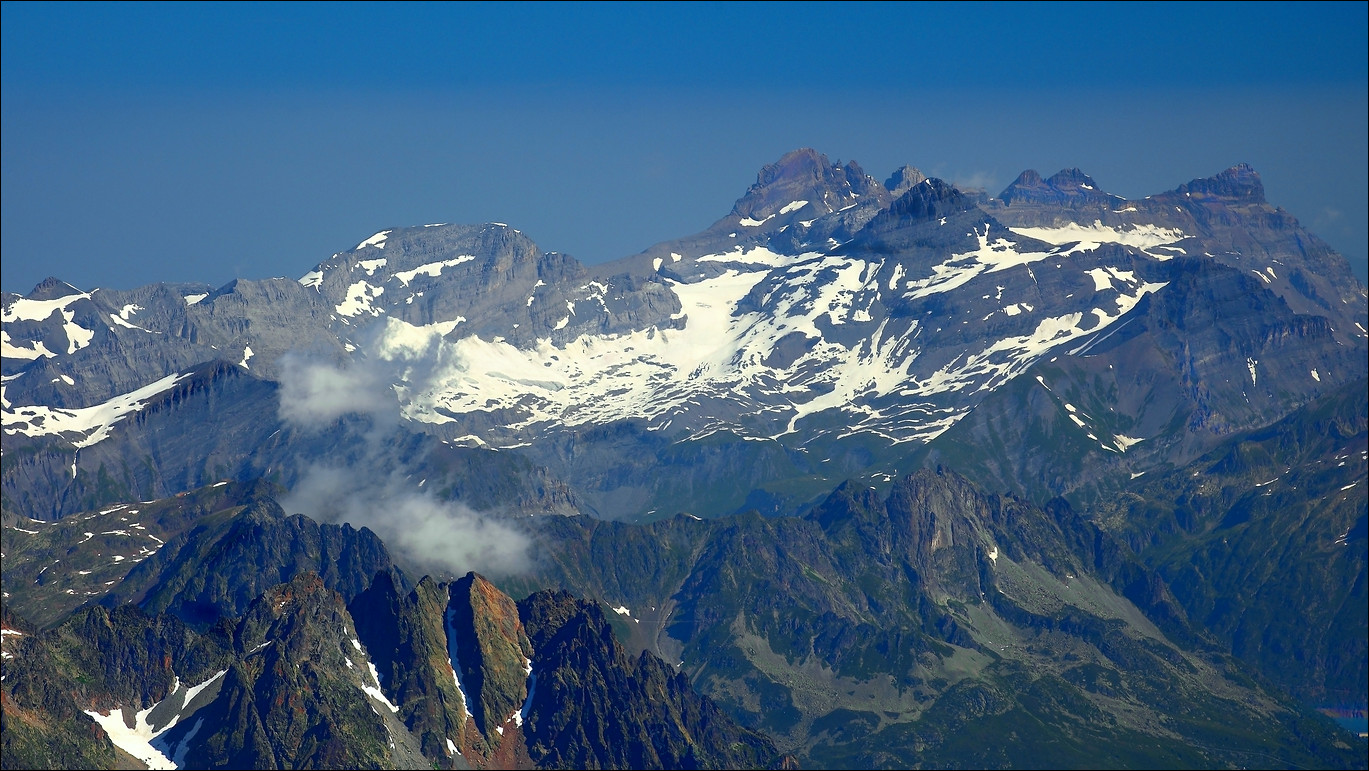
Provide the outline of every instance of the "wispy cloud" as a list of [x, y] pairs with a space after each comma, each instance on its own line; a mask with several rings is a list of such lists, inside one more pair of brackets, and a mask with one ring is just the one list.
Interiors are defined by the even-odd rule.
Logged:
[[951, 176], [952, 184], [964, 191], [981, 190], [996, 194], [1003, 185], [1000, 175], [994, 172], [982, 171], [975, 171], [967, 174], [956, 174]]
[[409, 366], [429, 341], [414, 339], [402, 345], [394, 342], [375, 346], [375, 358], [359, 357], [343, 364], [294, 352], [281, 359], [279, 415], [286, 424], [305, 431], [324, 430], [346, 415], [368, 416], [372, 428], [357, 439], [363, 446], [350, 448], [356, 460], [345, 463], [315, 463], [304, 468], [296, 484], [281, 502], [286, 510], [326, 522], [345, 523], [371, 529], [408, 565], [426, 571], [460, 575], [471, 570], [494, 576], [508, 575], [527, 569], [529, 538], [511, 521], [474, 510], [458, 501], [444, 500], [432, 492], [419, 470], [407, 467], [391, 450], [400, 438], [398, 401], [392, 384], [398, 380], [397, 368]]
[[367, 415], [389, 425], [398, 419], [398, 404], [384, 371], [365, 359], [339, 364], [308, 355], [291, 352], [281, 357], [279, 417], [294, 428], [315, 429], [327, 426], [346, 414]]
[[342, 523], [371, 529], [405, 562], [424, 571], [462, 575], [470, 569], [493, 577], [518, 573], [528, 568], [530, 538], [510, 522], [477, 512], [459, 502], [442, 500], [418, 486], [419, 481], [402, 471], [376, 472], [378, 448], [363, 462], [346, 465], [317, 464], [305, 470], [297, 484], [281, 502], [286, 511], [302, 513], [320, 521]]

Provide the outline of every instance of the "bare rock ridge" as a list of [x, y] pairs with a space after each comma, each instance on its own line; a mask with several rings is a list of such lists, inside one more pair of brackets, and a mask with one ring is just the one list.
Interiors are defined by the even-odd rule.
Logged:
[[[627, 657], [599, 611], [564, 594], [529, 597], [533, 615], [475, 573], [446, 584], [426, 577], [409, 590], [401, 573], [386, 567], [349, 601], [317, 573], [306, 569], [264, 591], [238, 612], [226, 604], [212, 617], [184, 598], [162, 603], [172, 612], [148, 612], [149, 602], [106, 606], [90, 603], [44, 630], [30, 625], [5, 605], [5, 767], [88, 760], [96, 767], [116, 767], [129, 751], [145, 762], [208, 768], [375, 767], [382, 768], [561, 767], [581, 762], [597, 768], [684, 763], [701, 768], [777, 766], [783, 758], [763, 735], [737, 727], [682, 677], [651, 655]], [[246, 523], [260, 517], [233, 506], [214, 513], [192, 505], [186, 532], [191, 539], [215, 540], [202, 526], [224, 516]], [[559, 686], [592, 675], [616, 686], [606, 691], [566, 691]], [[205, 584], [214, 585], [237, 570], [226, 563], [205, 562]], [[125, 735], [122, 720], [135, 714], [151, 739], [141, 744]], [[571, 643], [583, 624], [595, 624], [597, 646], [585, 649]], [[76, 741], [58, 739], [52, 728], [80, 725]], [[273, 557], [266, 542], [247, 547], [269, 566]], [[300, 548], [317, 559], [327, 548], [316, 542]], [[535, 623], [536, 635], [524, 633], [525, 616]], [[363, 534], [352, 530], [343, 540], [365, 541]], [[545, 742], [553, 725], [560, 744]], [[178, 582], [169, 579], [162, 591], [175, 592]], [[39, 607], [32, 597], [20, 605]]]

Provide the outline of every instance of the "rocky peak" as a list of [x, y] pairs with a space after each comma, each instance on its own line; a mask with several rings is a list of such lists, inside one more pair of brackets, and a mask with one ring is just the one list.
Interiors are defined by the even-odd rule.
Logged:
[[1006, 205], [1011, 205], [1014, 201], [1025, 198], [1031, 199], [1032, 193], [1045, 186], [1044, 180], [1036, 170], [1029, 169], [1022, 172], [1019, 177], [999, 194], [998, 199]]
[[832, 212], [858, 201], [862, 197], [884, 192], [883, 186], [868, 175], [853, 161], [843, 165], [831, 162], [826, 156], [810, 148], [802, 148], [785, 154], [778, 162], [764, 166], [757, 175], [757, 180], [734, 206], [733, 215], [752, 220], [763, 220], [772, 216], [801, 212], [809, 218]]
[[911, 165], [905, 165], [893, 173], [884, 184], [894, 198], [901, 196], [914, 186], [926, 180], [926, 175]]
[[[473, 255], [477, 263], [507, 267], [513, 264], [536, 263], [543, 256], [533, 240], [519, 230], [502, 223], [467, 224], [447, 224], [396, 228], [380, 231], [348, 251], [336, 256], [332, 262], [344, 262], [351, 265], [362, 263], [366, 275], [377, 277], [460, 255]], [[384, 262], [380, 267], [370, 267], [375, 260]]]
[[1241, 163], [1209, 178], [1193, 180], [1177, 188], [1173, 194], [1189, 197], [1209, 197], [1234, 202], [1258, 204], [1265, 203], [1264, 189], [1260, 176], [1249, 164]]
[[1020, 173], [1019, 177], [1006, 189], [1009, 190], [1015, 188], [1029, 188], [1044, 185], [1044, 180], [1035, 169], [1027, 169]]
[[521, 707], [527, 695], [527, 684], [532, 647], [527, 638], [515, 602], [483, 577], [472, 572], [451, 585], [449, 590], [452, 633], [456, 638], [457, 657], [467, 698], [478, 729], [492, 742]]
[[27, 295], [27, 299], [34, 300], [53, 300], [72, 295], [81, 294], [81, 290], [59, 279], [49, 276], [41, 282]]
[[[382, 714], [382, 690], [340, 594], [326, 587], [324, 580], [313, 572], [301, 572], [287, 583], [271, 588], [256, 600], [233, 632], [238, 661], [225, 673], [218, 695], [193, 722], [185, 721], [167, 730], [166, 745], [186, 744], [186, 767], [280, 767], [283, 758], [292, 759], [294, 767], [385, 767], [391, 763], [393, 743], [404, 741]], [[230, 763], [221, 766], [227, 753]]]
[[829, 496], [808, 514], [808, 518], [816, 520], [828, 532], [847, 525], [854, 519], [868, 520], [872, 518], [881, 516], [882, 501], [877, 491], [871, 487], [847, 480], [835, 488]]
[[1024, 202], [1069, 205], [1074, 201], [1115, 197], [1101, 191], [1093, 179], [1078, 168], [1071, 168], [1062, 170], [1044, 180], [1037, 171], [1030, 169], [1022, 172], [1019, 177], [999, 194], [998, 198], [1005, 205]]
[[256, 616], [268, 623], [284, 621], [290, 623], [298, 621], [302, 615], [323, 612], [330, 615], [339, 614], [343, 609], [341, 596], [334, 598], [319, 575], [311, 571], [305, 571], [298, 574], [287, 583], [280, 584], [268, 590], [249, 612], [249, 617]]
[[250, 498], [246, 509], [229, 519], [184, 531], [131, 571], [131, 577], [101, 602], [112, 603], [135, 600], [152, 612], [168, 611], [195, 627], [208, 627], [223, 617], [240, 616], [259, 595], [278, 584], [282, 584], [307, 573], [350, 600], [364, 590], [378, 572], [389, 570], [392, 564], [384, 544], [368, 529], [356, 530], [349, 525], [319, 524], [300, 514], [287, 516], [277, 502], [269, 498]]
[[820, 153], [811, 148], [801, 148], [784, 154], [776, 163], [765, 165], [758, 173], [757, 181], [753, 189], [765, 187], [786, 180], [813, 180], [824, 172], [834, 168], [825, 154]]
[[890, 515], [910, 552], [925, 558], [939, 549], [954, 546], [963, 524], [975, 525], [984, 519], [982, 495], [965, 478], [939, 468], [935, 471], [920, 470], [896, 482], [887, 501]]
[[894, 253], [917, 249], [967, 249], [973, 241], [972, 232], [983, 227], [986, 222], [993, 228], [1001, 227], [978, 206], [978, 198], [966, 195], [953, 185], [937, 178], [929, 178], [915, 185], [884, 209], [875, 214], [855, 236], [846, 248], [868, 253]]
[[889, 214], [904, 220], [916, 222], [936, 219], [968, 210], [975, 204], [953, 185], [937, 178], [929, 178], [914, 186], [892, 203], [889, 209]]
[[1047, 185], [1058, 190], [1076, 189], [1081, 188], [1095, 191], [1097, 187], [1092, 178], [1077, 168], [1063, 169], [1045, 181]]

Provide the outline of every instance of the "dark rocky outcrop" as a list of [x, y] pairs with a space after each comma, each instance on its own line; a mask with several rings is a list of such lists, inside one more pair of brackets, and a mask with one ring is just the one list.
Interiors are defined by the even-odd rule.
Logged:
[[[778, 768], [785, 760], [766, 737], [736, 725], [710, 700], [695, 694], [686, 676], [647, 651], [634, 658], [619, 644], [600, 606], [577, 599], [564, 592], [536, 592], [517, 605], [537, 655], [525, 733], [531, 758], [542, 768]], [[575, 703], [575, 710], [557, 709], [557, 705]]]

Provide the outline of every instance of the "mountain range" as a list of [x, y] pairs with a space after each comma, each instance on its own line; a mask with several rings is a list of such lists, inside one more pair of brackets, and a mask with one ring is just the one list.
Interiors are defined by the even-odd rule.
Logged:
[[729, 213], [704, 230], [614, 262], [586, 266], [501, 223], [389, 227], [292, 278], [83, 290], [55, 278], [3, 301], [4, 750], [7, 764], [59, 767], [764, 767], [1365, 765], [1364, 744], [1314, 710], [1366, 708], [1369, 296], [1340, 255], [1266, 199], [1258, 173], [1244, 164], [1137, 201], [1109, 194], [1081, 170], [1024, 174], [995, 197], [902, 168], [881, 183], [858, 166], [802, 148], [763, 168]]

